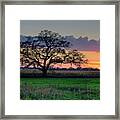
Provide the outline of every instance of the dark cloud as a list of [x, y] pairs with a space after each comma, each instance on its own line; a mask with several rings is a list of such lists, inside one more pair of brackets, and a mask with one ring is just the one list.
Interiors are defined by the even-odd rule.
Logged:
[[71, 46], [72, 49], [75, 49], [83, 51], [99, 51], [100, 49], [100, 41], [91, 39], [90, 41], [88, 38], [89, 37], [82, 37], [76, 38], [73, 36], [66, 36], [65, 38], [68, 42], [69, 40], [72, 45]]
[[[76, 38], [73, 36], [65, 36], [65, 39], [71, 43], [71, 44], [70, 48], [72, 49], [76, 49], [82, 51], [100, 51], [100, 41], [99, 40], [89, 39], [87, 38], [89, 37], [82, 37]], [[20, 41], [23, 42], [27, 40], [32, 41], [34, 38], [35, 40], [35, 37], [29, 36], [25, 36], [21, 35], [20, 37]]]

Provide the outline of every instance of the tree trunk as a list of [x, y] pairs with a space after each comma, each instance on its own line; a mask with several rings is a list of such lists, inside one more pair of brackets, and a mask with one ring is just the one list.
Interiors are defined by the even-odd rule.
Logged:
[[43, 74], [42, 73], [43, 77], [45, 77], [47, 76], [47, 70], [46, 69], [42, 70]]

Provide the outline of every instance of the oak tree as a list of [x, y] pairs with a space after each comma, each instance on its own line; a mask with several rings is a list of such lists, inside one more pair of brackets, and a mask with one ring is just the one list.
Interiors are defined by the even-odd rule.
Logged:
[[59, 34], [58, 33], [47, 30], [43, 30], [38, 34], [37, 39], [31, 41], [30, 42], [28, 38], [28, 40], [23, 42], [21, 40], [20, 47], [20, 60], [21, 66], [28, 68], [31, 66], [42, 71], [44, 77], [45, 76], [47, 75], [47, 72], [50, 67], [51, 66], [59, 63], [63, 64], [67, 64], [70, 63], [71, 65], [73, 64], [79, 67], [80, 67], [81, 64], [86, 63], [87, 63], [87, 60], [86, 60], [84, 55], [76, 50], [70, 50], [68, 49], [70, 46], [71, 45], [69, 41], [66, 41], [64, 37]]

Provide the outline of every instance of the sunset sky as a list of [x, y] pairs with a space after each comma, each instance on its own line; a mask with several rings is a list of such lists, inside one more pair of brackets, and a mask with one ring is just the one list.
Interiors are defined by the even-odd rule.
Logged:
[[88, 60], [88, 64], [83, 65], [83, 67], [87, 67], [98, 68], [100, 69], [100, 52], [96, 51], [81, 51], [82, 53], [86, 55], [86, 57]]
[[[88, 60], [88, 64], [84, 65], [81, 66], [84, 67], [89, 67], [96, 68], [100, 68], [100, 32], [100, 21], [98, 20], [59, 20], [43, 20], [45, 21], [37, 20], [21, 20], [20, 23], [20, 34], [23, 35], [28, 35], [33, 36], [37, 35], [40, 31], [45, 29], [53, 31], [58, 33], [64, 36], [71, 36], [66, 38], [66, 39], [71, 40], [69, 41], [73, 43], [73, 48], [75, 48], [85, 55]], [[69, 65], [63, 65], [65, 66], [64, 67], [68, 68], [71, 66]], [[64, 66], [59, 65], [57, 66], [62, 67]]]
[[[89, 68], [96, 68], [100, 69], [100, 52], [96, 51], [98, 52], [94, 51], [81, 51], [81, 53], [83, 53], [86, 57], [88, 59], [88, 63], [86, 64], [81, 65], [81, 67], [86, 68], [86, 67]], [[64, 65], [58, 64], [54, 66], [57, 67], [64, 68], [62, 67], [66, 68], [70, 68], [71, 66], [71, 64], [66, 64]], [[73, 64], [72, 67], [76, 68], [75, 64], [74, 66]]]

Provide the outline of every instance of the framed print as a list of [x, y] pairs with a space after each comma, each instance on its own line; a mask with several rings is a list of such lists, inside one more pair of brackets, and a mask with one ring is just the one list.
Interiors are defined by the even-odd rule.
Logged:
[[119, 119], [119, 71], [118, 67], [119, 47], [119, 1], [109, 1], [43, 1], [17, 1], [15, 2], [11, 1], [2, 2], [2, 9], [1, 18], [2, 20], [1, 29], [1, 67], [1, 118], [6, 119], [61, 119]]

